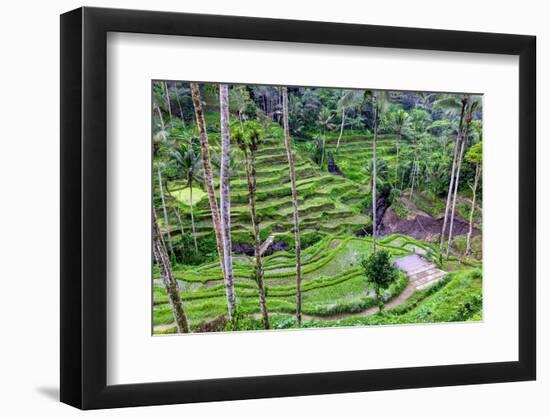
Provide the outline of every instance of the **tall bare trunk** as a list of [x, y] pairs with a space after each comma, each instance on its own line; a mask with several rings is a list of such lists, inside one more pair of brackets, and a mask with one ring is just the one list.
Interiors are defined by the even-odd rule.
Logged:
[[[199, 87], [197, 83], [190, 83], [193, 103], [198, 127], [201, 146], [202, 163], [204, 176], [210, 208], [220, 262], [221, 270], [224, 277], [224, 283], [227, 282], [226, 278], [222, 233], [219, 210], [214, 189], [208, 139]], [[232, 309], [228, 307], [229, 317], [231, 320], [233, 318]], [[228, 306], [231, 304], [231, 300], [228, 299]]]
[[413, 162], [412, 174], [411, 185], [411, 189], [410, 193], [409, 202], [412, 198], [414, 193], [414, 190], [416, 179], [418, 168], [418, 163], [415, 159]]
[[173, 82], [173, 88], [176, 99], [176, 102], [178, 106], [178, 109], [180, 117], [181, 120], [184, 128], [186, 127], [183, 111], [177, 88], [177, 83], [175, 82]]
[[177, 218], [181, 236], [181, 248], [182, 258], [184, 257], [185, 251], [185, 245], [184, 240], [185, 232], [182, 219], [178, 208], [174, 206], [173, 210], [176, 217]]
[[396, 154], [397, 162], [399, 162], [400, 147], [401, 133], [401, 128], [398, 128], [396, 136]]
[[342, 120], [341, 124], [340, 133], [337, 142], [336, 150], [338, 150], [341, 139], [343, 135], [344, 126], [345, 120], [345, 107], [343, 107], [342, 110]]
[[192, 179], [190, 178], [188, 182], [189, 189], [190, 195], [190, 211], [192, 228], [192, 232], [194, 241], [195, 253], [198, 254], [198, 247], [196, 233], [195, 223], [194, 218], [193, 197]]
[[261, 256], [261, 245], [259, 225], [259, 221], [256, 209], [256, 160], [255, 150], [251, 150], [249, 159], [247, 152], [245, 155], [245, 159], [247, 178], [249, 193], [249, 199], [251, 218], [253, 227], [255, 266], [255, 277], [258, 288], [259, 302], [264, 326], [265, 330], [270, 328], [265, 292], [264, 275]]
[[296, 283], [297, 287], [296, 294], [296, 315], [298, 326], [300, 326], [302, 321], [302, 294], [301, 283], [302, 279], [301, 272], [301, 249], [299, 225], [298, 194], [297, 196], [296, 178], [294, 162], [294, 158], [291, 145], [289, 132], [288, 111], [288, 92], [287, 87], [282, 87], [283, 103], [283, 123], [284, 129], [285, 145], [289, 167], [289, 172], [291, 185], [291, 189], [293, 213], [293, 220], [295, 240], [296, 268]]
[[473, 188], [472, 190], [473, 194], [471, 207], [469, 219], [469, 230], [467, 235], [466, 250], [466, 256], [471, 256], [471, 237], [473, 229], [473, 218], [475, 209], [476, 195], [477, 188], [480, 169], [480, 163], [476, 163], [476, 168]]
[[155, 208], [152, 209], [153, 235], [153, 251], [155, 259], [159, 267], [163, 283], [168, 295], [177, 329], [177, 333], [187, 333], [190, 331], [188, 322], [185, 313], [182, 299], [179, 294], [179, 290], [177, 282], [172, 273], [171, 264], [165, 249], [158, 223]]
[[448, 261], [452, 239], [455, 211], [457, 197], [458, 187], [460, 179], [460, 175], [461, 165], [463, 157], [465, 145], [467, 139], [467, 135], [463, 135], [461, 142], [460, 151], [457, 163], [456, 177], [454, 183], [453, 199], [452, 204], [450, 222], [446, 253], [446, 260]]
[[[180, 232], [182, 237], [181, 241], [182, 251], [181, 249], [182, 254], [182, 258], [184, 256], [185, 248], [185, 244], [183, 240], [184, 235], [185, 235], [183, 223], [181, 216], [179, 212], [179, 208], [177, 205], [173, 207], [173, 211], [178, 221], [179, 229], [180, 227]], [[168, 182], [166, 182], [165, 185], [167, 192], [171, 194], [171, 191], [168, 186]]]
[[462, 107], [458, 130], [453, 152], [453, 160], [446, 203], [441, 232], [440, 236], [439, 253], [439, 262], [441, 263], [443, 259], [443, 250], [448, 217], [448, 215], [451, 203], [451, 199], [453, 191], [455, 173], [457, 162], [458, 151], [461, 139], [462, 133], [462, 127], [467, 100], [465, 96], [462, 102]]
[[320, 165], [321, 171], [323, 168], [324, 161], [325, 149], [325, 135], [323, 131], [322, 136], [322, 151]]
[[168, 111], [170, 119], [172, 118], [172, 111], [171, 104], [170, 100], [168, 87], [166, 82], [163, 82], [163, 88], [165, 95], [165, 99], [167, 106]]
[[228, 84], [220, 84], [219, 88], [220, 104], [221, 149], [220, 188], [220, 215], [222, 234], [222, 238], [226, 276], [226, 293], [228, 301], [228, 307], [230, 311], [230, 315], [234, 317], [236, 303], [234, 289], [234, 278], [232, 262], [231, 223], [230, 211], [231, 209], [230, 182], [230, 146], [229, 123], [228, 88]]
[[163, 182], [160, 164], [157, 163], [158, 175], [159, 188], [163, 211], [163, 215], [167, 238], [170, 255], [171, 259], [175, 257], [172, 241], [171, 237], [170, 228], [168, 213], [165, 200]]
[[376, 147], [378, 124], [378, 109], [377, 104], [375, 104], [374, 125], [374, 133], [372, 146], [373, 152], [372, 185], [372, 227], [372, 237], [373, 245], [372, 252], [375, 253], [376, 251], [376, 231], [377, 227], [376, 214], [376, 174], [377, 176], [376, 167]]

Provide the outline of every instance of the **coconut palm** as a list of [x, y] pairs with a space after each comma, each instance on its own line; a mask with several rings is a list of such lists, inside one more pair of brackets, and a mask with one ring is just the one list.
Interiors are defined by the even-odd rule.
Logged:
[[233, 86], [229, 93], [229, 105], [231, 110], [237, 113], [241, 130], [244, 130], [244, 126], [243, 126], [245, 114], [246, 109], [252, 102], [250, 95], [248, 91], [245, 86]]
[[476, 194], [480, 172], [481, 172], [482, 160], [482, 142], [479, 142], [471, 147], [469, 151], [467, 152], [465, 157], [466, 161], [471, 164], [475, 165], [475, 170], [474, 183], [472, 187], [472, 200], [469, 219], [469, 228], [467, 236], [466, 246], [466, 250], [465, 255], [470, 257], [471, 253], [471, 237], [473, 229], [473, 218], [475, 209], [476, 199]]
[[379, 124], [379, 120], [387, 108], [388, 100], [388, 91], [369, 91], [365, 92], [365, 96], [371, 99], [374, 111], [373, 128], [374, 133], [372, 143], [373, 158], [372, 165], [372, 189], [371, 193], [372, 197], [372, 239], [373, 243], [372, 250], [374, 254], [376, 251], [376, 232], [377, 228], [376, 213], [376, 193], [377, 173], [376, 169], [377, 165], [376, 146]]
[[261, 256], [261, 245], [259, 223], [256, 207], [256, 154], [261, 141], [260, 128], [254, 122], [246, 124], [246, 131], [236, 130], [233, 134], [234, 139], [243, 153], [248, 187], [250, 212], [253, 229], [255, 268], [255, 278], [258, 288], [259, 302], [264, 326], [265, 330], [270, 328], [266, 299], [264, 280], [264, 274]]
[[175, 97], [178, 108], [180, 119], [184, 128], [185, 128], [185, 120], [183, 110], [179, 96], [179, 90], [178, 92], [177, 82], [174, 81], [172, 84], [174, 97]]
[[397, 161], [399, 161], [400, 146], [400, 142], [402, 135], [403, 131], [407, 128], [410, 118], [408, 113], [401, 108], [400, 108], [395, 111], [389, 112], [387, 116], [387, 122], [388, 126], [396, 133], [396, 145]]
[[469, 136], [471, 124], [474, 114], [481, 102], [480, 102], [478, 98], [468, 96], [463, 125], [464, 131], [461, 138], [460, 153], [459, 151], [454, 187], [450, 221], [448, 239], [446, 253], [446, 260], [448, 260], [449, 256], [453, 233], [454, 217], [457, 198], [461, 166], [463, 158], [465, 146]]
[[466, 94], [461, 97], [454, 95], [449, 95], [435, 102], [435, 106], [444, 108], [453, 113], [459, 113], [459, 120], [453, 152], [453, 160], [452, 164], [446, 203], [440, 236], [439, 251], [439, 262], [442, 262], [444, 244], [449, 212], [451, 205], [451, 199], [453, 194], [459, 149], [462, 142], [463, 130], [463, 122], [466, 108], [469, 98], [470, 97]]
[[282, 87], [283, 117], [284, 136], [286, 152], [289, 166], [289, 172], [291, 187], [291, 193], [293, 213], [293, 219], [295, 242], [296, 270], [296, 317], [298, 326], [301, 326], [302, 318], [302, 314], [301, 309], [302, 305], [301, 272], [301, 247], [299, 225], [298, 197], [296, 183], [296, 176], [294, 162], [294, 157], [291, 145], [291, 141], [289, 131], [288, 102], [288, 92], [287, 87]]
[[[158, 155], [160, 143], [167, 143], [168, 134], [159, 105], [157, 103], [157, 98], [155, 97], [153, 108], [154, 112], [156, 111], [158, 118], [157, 117], [158, 122], [154, 124], [153, 140], [155, 160]], [[163, 212], [164, 225], [167, 231], [166, 237], [167, 235], [168, 246], [171, 258], [175, 257], [171, 238], [169, 218], [164, 193], [164, 184], [162, 172], [162, 167], [164, 163], [159, 161], [157, 164], [157, 176]]]
[[354, 130], [361, 130], [363, 129], [365, 125], [363, 117], [360, 113], [358, 113], [354, 116], [348, 117], [348, 124], [350, 128], [352, 135], [354, 132]]
[[164, 225], [166, 230], [166, 236], [171, 259], [174, 259], [175, 257], [171, 236], [169, 218], [168, 213], [164, 191], [164, 183], [162, 173], [162, 169], [165, 165], [165, 163], [159, 161], [156, 163], [157, 167], [157, 173], [159, 190], [163, 212]]
[[168, 86], [166, 81], [162, 82], [162, 86], [163, 90], [164, 98], [166, 102], [166, 106], [168, 111], [169, 116], [169, 120], [173, 119], [172, 118], [172, 113], [171, 102], [169, 94], [169, 91]]
[[323, 168], [324, 158], [325, 153], [326, 131], [334, 128], [336, 126], [331, 122], [334, 116], [331, 111], [327, 107], [323, 107], [320, 112], [318, 118], [317, 123], [320, 129], [319, 137], [322, 142], [322, 148], [320, 165], [321, 169]]
[[[201, 148], [201, 152], [204, 182], [206, 187], [210, 208], [211, 215], [216, 239], [217, 249], [220, 261], [221, 270], [223, 274], [226, 287], [226, 293], [232, 292], [233, 288], [227, 288], [228, 284], [226, 277], [222, 232], [220, 218], [220, 214], [214, 190], [213, 177], [208, 139], [199, 85], [196, 83], [190, 83], [193, 104], [195, 111], [195, 116], [199, 133]], [[233, 297], [227, 297], [229, 319], [233, 320], [233, 313], [235, 305]]]
[[231, 217], [230, 212], [231, 208], [230, 187], [230, 143], [229, 120], [229, 96], [227, 84], [219, 84], [220, 111], [221, 146], [220, 169], [220, 223], [222, 235], [222, 246], [224, 255], [226, 291], [230, 313], [230, 317], [234, 317], [236, 303], [234, 289], [234, 278], [232, 260], [231, 225]]
[[337, 141], [336, 150], [338, 150], [343, 133], [344, 127], [345, 126], [346, 110], [356, 108], [363, 102], [364, 92], [359, 90], [343, 90], [343, 94], [338, 101], [337, 107], [340, 112], [341, 110], [341, 123], [339, 136]]
[[180, 296], [178, 284], [172, 273], [171, 265], [162, 238], [158, 223], [155, 209], [153, 207], [152, 214], [152, 220], [153, 228], [152, 232], [153, 236], [153, 251], [154, 257], [159, 268], [163, 284], [167, 292], [169, 301], [171, 306], [178, 333], [187, 333], [190, 331], [188, 322], [185, 314], [183, 302]]
[[195, 252], [198, 253], [198, 248], [194, 216], [193, 197], [193, 188], [194, 182], [200, 183], [202, 180], [202, 169], [201, 156], [195, 149], [192, 143], [184, 143], [177, 147], [170, 148], [171, 155], [176, 164], [178, 172], [181, 174], [189, 190], [189, 200], [191, 221]]

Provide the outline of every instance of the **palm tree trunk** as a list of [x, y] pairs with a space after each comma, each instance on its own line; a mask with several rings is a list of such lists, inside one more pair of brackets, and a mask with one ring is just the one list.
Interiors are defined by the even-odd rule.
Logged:
[[418, 169], [418, 163], [415, 159], [413, 162], [412, 176], [411, 183], [411, 189], [410, 194], [409, 201], [411, 201], [414, 191], [415, 183], [416, 178]]
[[155, 259], [159, 267], [163, 283], [167, 292], [171, 306], [178, 333], [190, 333], [189, 325], [185, 313], [182, 299], [181, 299], [177, 282], [172, 273], [171, 265], [163, 241], [158, 223], [155, 209], [153, 208], [152, 212], [153, 222], [153, 251]]
[[397, 130], [396, 139], [396, 181], [398, 180], [399, 176], [399, 164], [400, 144], [401, 134], [401, 130], [400, 126]]
[[155, 106], [158, 113], [161, 127], [161, 129], [164, 133], [165, 127], [164, 122], [161, 110], [160, 109], [158, 106]]
[[338, 150], [341, 139], [343, 134], [345, 119], [345, 107], [342, 107], [342, 120], [341, 124], [340, 133], [337, 142], [336, 150]]
[[219, 88], [220, 104], [221, 149], [220, 188], [220, 214], [226, 276], [226, 293], [228, 301], [228, 307], [230, 311], [230, 315], [234, 317], [236, 303], [234, 289], [234, 280], [232, 260], [231, 225], [230, 211], [231, 207], [230, 194], [230, 155], [229, 118], [228, 95], [228, 84], [220, 84]]
[[166, 82], [163, 82], [163, 88], [165, 95], [165, 99], [167, 106], [168, 111], [170, 119], [172, 118], [172, 113], [171, 104], [169, 96], [169, 92], [168, 87]]
[[181, 236], [182, 236], [181, 241], [181, 249], [182, 259], [184, 258], [185, 254], [185, 244], [183, 239], [185, 234], [185, 232], [182, 219], [180, 215], [178, 207], [174, 207], [173, 210], [176, 217], [177, 218]]
[[463, 156], [467, 135], [463, 135], [461, 142], [459, 157], [457, 163], [456, 177], [454, 183], [454, 188], [452, 205], [450, 221], [448, 239], [446, 251], [446, 261], [448, 261], [451, 244], [452, 238], [453, 228], [454, 222], [455, 208], [456, 204], [458, 187], [460, 179], [460, 173]]
[[325, 151], [325, 135], [323, 131], [322, 136], [322, 151], [320, 165], [321, 171], [323, 168], [324, 159]]
[[[201, 146], [202, 163], [204, 175], [204, 181], [206, 185], [212, 220], [216, 239], [218, 255], [219, 255], [221, 270], [224, 277], [224, 283], [226, 283], [226, 276], [222, 235], [219, 210], [214, 189], [208, 139], [199, 87], [197, 83], [190, 83], [193, 103], [194, 105]], [[228, 307], [229, 317], [230, 321], [233, 318], [232, 309]], [[228, 299], [228, 306], [232, 301]]]
[[372, 238], [373, 244], [372, 253], [376, 253], [376, 231], [377, 227], [376, 214], [376, 174], [376, 143], [377, 139], [378, 119], [378, 108], [375, 103], [374, 126], [374, 133], [372, 146], [373, 152], [373, 161], [372, 184], [372, 227]]
[[451, 175], [449, 183], [449, 187], [447, 197], [440, 238], [439, 251], [439, 262], [442, 262], [444, 242], [447, 224], [448, 214], [450, 207], [455, 175], [456, 166], [457, 162], [457, 157], [459, 145], [461, 139], [462, 131], [462, 127], [464, 116], [466, 104], [467, 101], [463, 99], [462, 103], [462, 107], [458, 130], [453, 152], [453, 161], [451, 171]]
[[471, 253], [471, 237], [473, 229], [473, 218], [475, 209], [476, 195], [477, 188], [480, 168], [480, 163], [476, 163], [476, 168], [473, 189], [473, 194], [471, 207], [469, 219], [469, 230], [467, 236], [466, 247], [466, 251], [465, 255], [470, 257]]
[[176, 99], [177, 105], [178, 105], [178, 109], [181, 121], [184, 128], [186, 127], [183, 111], [179, 97], [179, 95], [177, 89], [177, 83], [175, 82], [173, 82], [173, 88]]
[[259, 301], [264, 327], [266, 330], [270, 328], [265, 292], [264, 275], [260, 250], [261, 248], [261, 244], [259, 226], [259, 220], [257, 216], [256, 205], [256, 178], [255, 151], [251, 151], [249, 161], [247, 153], [245, 155], [245, 159], [247, 178], [249, 193], [249, 199], [251, 219], [253, 227], [254, 243], [255, 269], [255, 277], [258, 288]]
[[291, 146], [289, 131], [288, 112], [288, 92], [287, 87], [282, 87], [283, 99], [283, 121], [284, 129], [285, 145], [289, 167], [289, 173], [291, 185], [291, 189], [293, 213], [293, 220], [295, 240], [296, 268], [296, 283], [297, 287], [296, 294], [296, 317], [298, 326], [301, 326], [302, 318], [302, 294], [301, 283], [302, 279], [301, 274], [301, 249], [299, 225], [298, 194], [297, 196], [296, 177], [294, 163], [294, 158]]
[[171, 258], [175, 258], [171, 237], [169, 220], [168, 213], [166, 206], [165, 197], [164, 195], [162, 175], [161, 171], [160, 164], [157, 163], [160, 194], [162, 204], [164, 221], [170, 255]]
[[198, 248], [195, 224], [194, 217], [193, 198], [192, 189], [193, 191], [192, 184], [193, 186], [191, 177], [188, 182], [189, 189], [190, 195], [190, 211], [192, 228], [192, 232], [194, 241], [195, 253], [198, 254]]
[[401, 132], [401, 128], [398, 128], [396, 136], [396, 155], [397, 163], [399, 162], [400, 146]]

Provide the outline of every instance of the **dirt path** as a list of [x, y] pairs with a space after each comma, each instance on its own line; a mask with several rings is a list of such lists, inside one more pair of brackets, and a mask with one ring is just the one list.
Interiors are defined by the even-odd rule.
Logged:
[[[366, 317], [379, 313], [379, 307], [372, 307], [368, 309], [360, 312], [354, 313], [339, 313], [334, 315], [326, 316], [316, 316], [304, 314], [302, 316], [303, 320], [320, 320], [324, 321], [337, 320], [348, 318], [359, 317]], [[404, 303], [416, 290], [416, 286], [410, 283], [398, 296], [394, 298], [384, 305], [384, 310], [390, 310]]]

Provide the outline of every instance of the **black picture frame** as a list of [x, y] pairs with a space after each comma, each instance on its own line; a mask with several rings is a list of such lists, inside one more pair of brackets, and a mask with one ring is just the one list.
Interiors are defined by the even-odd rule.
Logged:
[[[61, 356], [61, 401], [82, 409], [106, 408], [352, 392], [532, 380], [536, 378], [536, 72], [536, 38], [531, 36], [287, 20], [84, 7], [64, 14], [61, 18]], [[519, 57], [519, 293], [519, 361], [403, 368], [248, 377], [108, 386], [106, 382], [107, 367], [107, 180], [106, 41], [108, 32], [121, 32], [277, 41], [514, 55]]]

